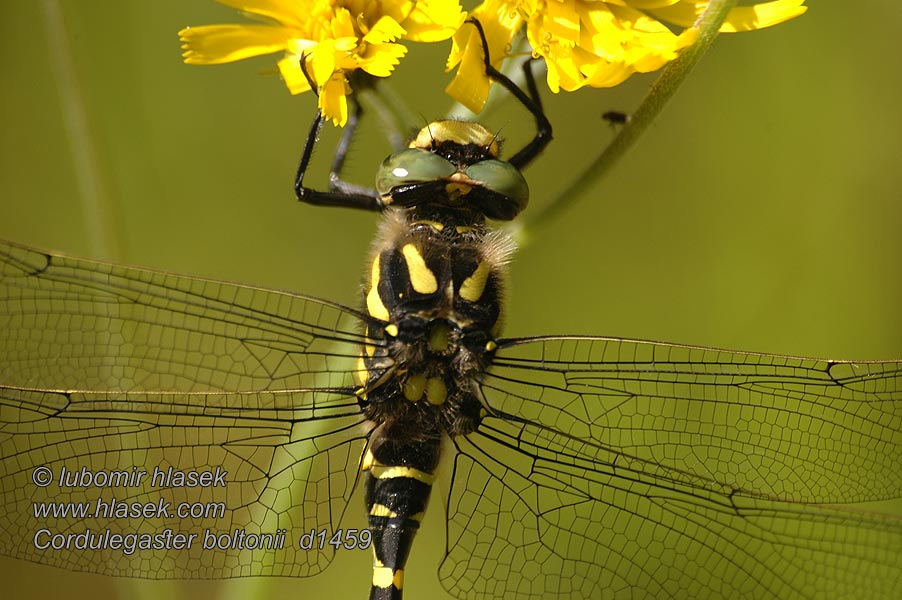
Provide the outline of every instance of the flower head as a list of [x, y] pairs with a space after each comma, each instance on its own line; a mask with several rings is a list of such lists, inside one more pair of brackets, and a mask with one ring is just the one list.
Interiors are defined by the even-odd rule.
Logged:
[[[548, 68], [547, 83], [553, 92], [574, 90], [584, 86], [609, 87], [619, 84], [632, 74], [657, 70], [676, 57], [679, 51], [696, 40], [697, 31], [691, 27], [709, 3], [703, 0], [486, 0], [470, 14], [481, 23], [485, 32], [493, 65], [499, 67], [514, 38], [525, 25], [527, 38], [535, 55], [544, 58]], [[474, 112], [479, 112], [485, 102], [491, 82], [485, 75], [481, 42], [475, 28], [463, 27], [454, 36], [448, 69], [461, 65], [447, 92]], [[775, 0], [732, 9], [720, 31], [725, 32], [745, 31], [767, 27], [788, 20], [805, 12], [804, 0]], [[686, 29], [676, 33], [661, 21]]]
[[282, 77], [293, 95], [309, 90], [310, 85], [300, 66], [302, 59], [318, 90], [319, 106], [325, 116], [338, 125], [344, 125], [348, 119], [347, 96], [350, 90], [347, 76], [357, 68], [379, 78], [389, 76], [408, 49], [396, 40], [431, 42], [447, 39], [460, 27], [465, 17], [458, 0], [217, 0], [261, 19], [266, 24], [217, 25], [186, 28], [179, 32], [185, 62], [189, 64], [218, 64], [281, 51], [285, 53], [278, 63]]

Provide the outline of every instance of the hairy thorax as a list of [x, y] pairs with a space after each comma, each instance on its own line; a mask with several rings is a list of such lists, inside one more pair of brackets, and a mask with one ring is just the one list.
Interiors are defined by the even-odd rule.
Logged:
[[472, 432], [478, 424], [482, 407], [478, 378], [490, 362], [501, 323], [503, 282], [506, 264], [515, 247], [509, 235], [487, 228], [482, 219], [467, 211], [443, 210], [390, 209], [386, 213], [373, 249], [370, 272], [364, 283], [365, 307], [371, 319], [366, 334], [374, 343], [366, 346], [362, 358], [365, 374], [361, 395], [368, 418], [405, 440], [438, 436], [444, 431], [453, 436]]

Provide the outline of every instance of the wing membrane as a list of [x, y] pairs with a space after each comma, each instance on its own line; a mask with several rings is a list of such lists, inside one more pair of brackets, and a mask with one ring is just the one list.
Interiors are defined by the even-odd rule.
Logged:
[[[361, 338], [358, 313], [320, 300], [244, 286], [74, 259], [3, 243], [0, 247], [0, 447], [0, 491], [4, 499], [0, 514], [3, 554], [70, 569], [129, 576], [206, 578], [269, 574], [303, 576], [318, 573], [332, 558], [332, 548], [299, 550], [298, 537], [313, 530], [337, 530], [357, 477], [360, 456], [368, 431], [349, 387]], [[192, 486], [178, 479], [178, 472], [209, 472], [213, 485]], [[133, 483], [125, 475], [146, 472], [135, 484], [97, 486], [89, 481], [100, 477]], [[278, 551], [254, 548], [266, 533], [276, 545], [280, 531], [286, 540]], [[189, 549], [173, 547], [176, 534], [198, 535]], [[131, 511], [143, 508], [146, 513], [116, 516], [114, 500]], [[125, 547], [140, 536], [153, 547], [150, 551]], [[202, 513], [185, 518], [175, 513], [184, 507]], [[133, 536], [111, 549], [114, 535]], [[204, 548], [207, 531], [219, 546]], [[65, 548], [53, 549], [53, 540], [68, 540]], [[45, 475], [51, 478], [46, 486], [37, 485]], [[94, 542], [104, 549], [83, 549]]]
[[490, 406], [515, 421], [533, 421], [558, 434], [591, 442], [586, 448], [615, 451], [620, 456], [641, 461], [649, 470], [664, 466], [671, 473], [681, 473], [697, 482], [708, 479], [715, 486], [799, 502], [846, 503], [897, 498], [902, 490], [902, 363], [829, 361], [606, 338], [542, 338], [501, 344], [496, 360], [483, 385]]
[[[799, 597], [844, 596], [891, 597], [902, 583], [902, 524], [899, 519], [829, 506], [899, 497], [902, 486], [902, 386], [899, 362], [851, 363], [733, 352], [603, 338], [539, 338], [502, 341], [481, 386], [491, 413], [471, 436], [458, 438], [448, 515], [448, 553], [439, 573], [446, 588], [463, 597]], [[301, 534], [339, 529], [369, 431], [352, 390], [364, 316], [335, 304], [286, 293], [73, 259], [0, 244], [0, 510], [0, 552], [69, 569], [130, 576], [199, 578], [256, 575], [313, 575], [330, 563], [332, 548], [297, 549]], [[109, 547], [113, 535], [125, 536], [198, 535], [191, 549]], [[155, 512], [127, 517], [105, 514], [114, 499], [129, 508], [149, 505], [215, 511], [183, 517]], [[191, 486], [165, 477], [170, 471], [213, 475], [220, 468], [224, 485]], [[283, 549], [251, 548], [249, 538], [284, 531]], [[99, 538], [104, 549], [46, 548], [55, 535], [71, 544]], [[92, 485], [85, 476], [126, 477], [124, 485]], [[146, 470], [143, 482], [129, 485], [127, 476]], [[63, 512], [87, 506], [88, 516]], [[208, 530], [217, 548], [203, 547]]]
[[468, 440], [456, 440], [459, 450], [449, 503], [448, 555], [439, 572], [445, 586], [461, 596], [488, 594], [543, 598], [626, 597], [752, 597], [756, 598], [893, 597], [902, 582], [902, 520], [828, 505], [900, 497], [902, 390], [899, 362], [844, 363], [601, 338], [537, 338], [501, 342], [493, 366], [483, 380], [483, 393], [493, 413]]

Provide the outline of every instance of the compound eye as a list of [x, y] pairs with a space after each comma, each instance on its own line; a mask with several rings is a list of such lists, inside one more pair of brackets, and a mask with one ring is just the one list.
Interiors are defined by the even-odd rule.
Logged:
[[485, 189], [492, 191], [510, 201], [516, 208], [513, 214], [517, 214], [525, 208], [528, 202], [529, 194], [528, 186], [525, 179], [518, 169], [509, 163], [498, 160], [490, 159], [473, 164], [466, 169], [466, 173], [469, 178], [478, 183]]
[[389, 194], [396, 186], [441, 180], [454, 174], [457, 170], [450, 162], [437, 154], [419, 149], [405, 149], [388, 157], [382, 164], [377, 174], [376, 181], [376, 188], [379, 194], [384, 196]]

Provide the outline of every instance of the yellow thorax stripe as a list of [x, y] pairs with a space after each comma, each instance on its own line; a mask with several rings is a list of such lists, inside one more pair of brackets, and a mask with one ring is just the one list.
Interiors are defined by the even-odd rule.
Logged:
[[435, 276], [426, 264], [418, 249], [412, 244], [405, 244], [401, 250], [407, 264], [411, 284], [414, 290], [421, 294], [428, 294], [435, 293], [439, 287]]
[[490, 267], [487, 261], [481, 261], [471, 275], [464, 280], [460, 287], [459, 292], [460, 297], [470, 302], [477, 302], [483, 294], [490, 271]]
[[370, 316], [383, 321], [388, 321], [390, 316], [388, 311], [381, 299], [378, 292], [378, 285], [380, 278], [380, 256], [377, 254], [373, 262], [371, 274], [370, 288], [366, 299], [367, 309]]

